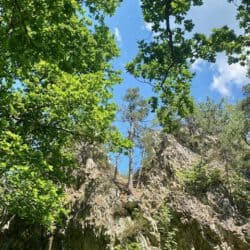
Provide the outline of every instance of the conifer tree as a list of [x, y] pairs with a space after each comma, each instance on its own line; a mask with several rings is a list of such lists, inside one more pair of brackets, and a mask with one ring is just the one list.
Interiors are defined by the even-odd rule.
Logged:
[[125, 100], [126, 104], [123, 110], [123, 121], [128, 122], [129, 124], [128, 138], [132, 143], [133, 147], [130, 149], [128, 154], [129, 156], [129, 162], [128, 183], [128, 193], [132, 193], [133, 189], [133, 182], [134, 160], [134, 149], [138, 135], [139, 130], [140, 132], [141, 122], [147, 117], [148, 113], [148, 102], [141, 97], [139, 92], [139, 88], [130, 88], [132, 89], [128, 89], [124, 97], [124, 102]]

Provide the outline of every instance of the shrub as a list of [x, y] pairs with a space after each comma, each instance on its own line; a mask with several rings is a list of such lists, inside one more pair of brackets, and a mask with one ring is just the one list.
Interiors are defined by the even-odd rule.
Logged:
[[155, 218], [156, 219], [158, 223], [158, 227], [161, 237], [161, 246], [163, 250], [176, 250], [177, 248], [176, 235], [177, 229], [171, 227], [171, 222], [172, 216], [169, 208], [167, 208], [169, 207], [165, 205], [163, 206], [162, 206], [159, 213]]
[[199, 164], [190, 169], [179, 172], [177, 175], [178, 176], [180, 181], [184, 186], [185, 190], [188, 192], [197, 194], [202, 193], [206, 193], [210, 187], [212, 187], [220, 183], [221, 181], [221, 177], [220, 170], [218, 169], [213, 168], [206, 165], [203, 166]]
[[130, 242], [132, 243], [129, 243], [125, 245], [119, 245], [115, 247], [115, 250], [141, 250], [141, 248], [139, 244], [140, 243], [134, 242]]

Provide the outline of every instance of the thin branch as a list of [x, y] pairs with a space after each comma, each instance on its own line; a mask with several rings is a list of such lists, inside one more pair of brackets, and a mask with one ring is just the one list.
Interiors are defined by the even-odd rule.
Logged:
[[166, 23], [166, 34], [168, 38], [169, 45], [171, 54], [171, 58], [173, 59], [174, 62], [175, 57], [174, 52], [173, 39], [173, 35], [170, 25], [171, 6], [171, 4], [172, 0], [167, 0], [165, 7]]
[[135, 77], [136, 80], [141, 83], [151, 85], [149, 86], [154, 87], [156, 86], [152, 83], [148, 81], [142, 80], [138, 79], [140, 78]]
[[163, 85], [167, 78], [169, 74], [170, 70], [174, 65], [174, 61], [172, 61], [170, 65], [168, 67], [166, 71], [163, 79], [160, 85], [161, 85], [162, 89], [163, 87]]
[[163, 85], [167, 78], [169, 74], [170, 69], [174, 66], [175, 60], [174, 48], [173, 43], [173, 35], [170, 24], [171, 8], [171, 4], [172, 0], [167, 0], [165, 7], [166, 29], [166, 34], [168, 41], [169, 49], [170, 47], [171, 59], [172, 61], [166, 70], [165, 74], [161, 83], [160, 84], [163, 89]]

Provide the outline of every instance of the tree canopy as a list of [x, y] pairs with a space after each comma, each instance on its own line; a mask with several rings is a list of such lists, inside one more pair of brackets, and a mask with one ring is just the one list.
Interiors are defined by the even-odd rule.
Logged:
[[[75, 167], [74, 154], [72, 150], [72, 145], [76, 139], [80, 138], [89, 144], [110, 142], [114, 138], [116, 145], [123, 142], [118, 132], [110, 129], [110, 125], [114, 118], [116, 105], [110, 101], [112, 94], [111, 90], [112, 86], [121, 80], [118, 73], [113, 70], [109, 61], [119, 54], [114, 38], [104, 22], [104, 16], [113, 14], [119, 2], [115, 0], [109, 0], [100, 2], [92, 1], [58, 0], [54, 1], [16, 0], [14, 1], [0, 1], [0, 131], [0, 176], [1, 180], [0, 193], [1, 207], [31, 223], [38, 223], [49, 226], [58, 219], [61, 213], [65, 213], [64, 207], [63, 188], [70, 180], [68, 174]], [[87, 17], [87, 12], [92, 14], [92, 18]]]
[[[141, 3], [144, 19], [148, 23], [152, 25], [153, 39], [149, 42], [143, 40], [139, 42], [139, 52], [132, 62], [127, 65], [127, 70], [135, 76], [146, 83], [151, 85], [157, 96], [153, 97], [151, 102], [153, 109], [157, 111], [158, 119], [168, 132], [175, 128], [175, 117], [185, 117], [193, 111], [193, 101], [190, 95], [190, 88], [192, 79], [194, 75], [190, 68], [192, 63], [199, 59], [203, 59], [211, 62], [215, 62], [217, 52], [224, 52], [227, 54], [229, 63], [239, 62], [244, 65], [247, 59], [249, 40], [248, 36], [249, 30], [249, 4], [247, 0], [239, 1], [237, 19], [241, 28], [246, 32], [239, 35], [226, 25], [212, 31], [211, 35], [207, 35], [200, 33], [193, 33], [193, 29], [195, 25], [191, 19], [188, 19], [188, 12], [194, 6], [200, 6], [205, 2], [201, 0], [142, 0]], [[235, 1], [229, 0], [230, 3]]]

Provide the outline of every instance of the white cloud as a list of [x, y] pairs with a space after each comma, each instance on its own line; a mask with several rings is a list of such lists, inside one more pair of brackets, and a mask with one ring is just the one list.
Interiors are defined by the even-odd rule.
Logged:
[[152, 32], [152, 29], [153, 23], [150, 23], [144, 22], [144, 25], [145, 29], [149, 31], [150, 32]]
[[233, 86], [240, 87], [240, 88], [244, 85], [246, 85], [249, 81], [249, 80], [246, 75], [247, 73], [247, 67], [243, 67], [238, 63], [228, 65], [226, 56], [223, 54], [219, 54], [221, 55], [218, 55], [216, 63], [212, 67], [215, 72], [211, 86], [212, 89], [218, 91], [221, 95], [225, 96], [229, 96], [232, 94], [231, 91]]
[[[159, 35], [161, 33], [153, 31], [153, 23], [144, 22], [144, 26], [141, 28], [144, 30], [146, 30], [152, 34], [152, 37], [155, 37]], [[163, 22], [161, 22], [160, 25], [161, 28], [165, 28], [165, 23]]]
[[117, 41], [118, 42], [122, 42], [122, 37], [120, 31], [118, 27], [115, 27], [114, 30], [115, 37]]
[[240, 31], [240, 29], [236, 20], [236, 6], [233, 4], [228, 3], [226, 0], [211, 0], [203, 2], [205, 3], [201, 6], [196, 6], [191, 9], [188, 14], [188, 17], [193, 20], [193, 21], [195, 25], [194, 32], [209, 34], [213, 28], [218, 28], [224, 26], [225, 24], [236, 31], [238, 34]]
[[203, 67], [206, 63], [206, 61], [201, 59], [197, 59], [191, 66], [191, 70], [197, 72], [201, 72], [203, 69]]
[[[224, 26], [225, 24], [236, 31], [237, 34], [242, 33], [235, 19], [236, 13], [236, 9], [235, 5], [229, 3], [225, 0], [210, 0], [204, 2], [204, 5], [195, 7], [190, 10], [189, 14], [189, 18], [193, 20], [195, 27], [193, 32], [198, 32], [208, 34], [210, 34], [213, 28], [218, 28]], [[224, 54], [220, 54], [217, 56], [217, 60], [215, 64], [211, 64], [210, 69], [213, 69], [213, 77], [211, 85], [211, 89], [217, 91], [224, 96], [232, 96], [232, 88], [236, 86], [236, 87], [240, 88], [249, 82], [246, 76], [247, 71], [246, 67], [242, 66], [238, 63], [230, 65], [227, 62], [227, 58]], [[192, 71], [200, 72], [207, 67], [208, 64], [204, 61], [199, 59], [192, 65]]]

